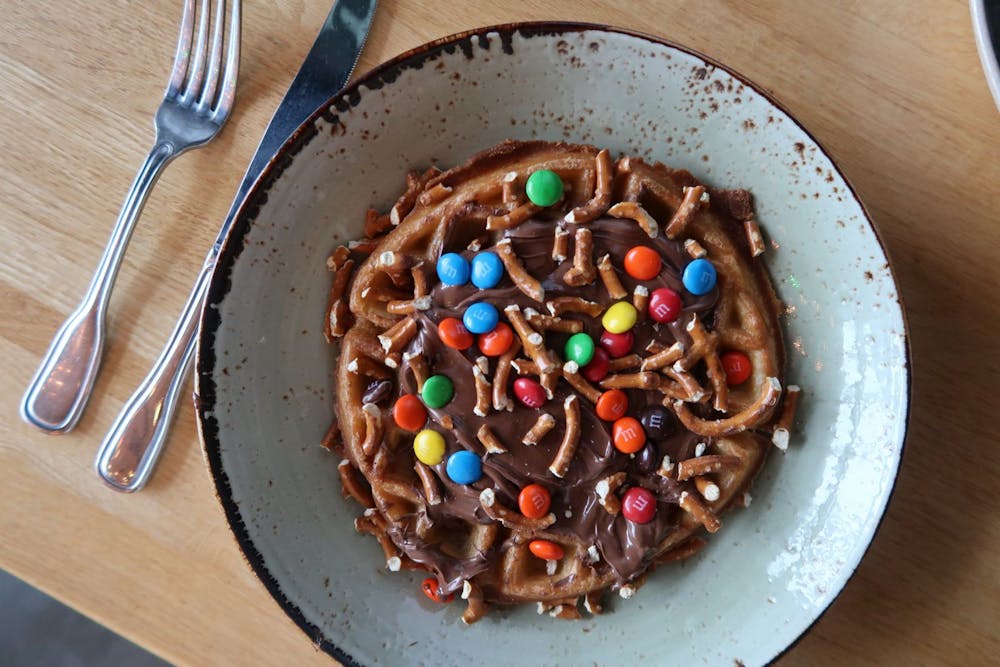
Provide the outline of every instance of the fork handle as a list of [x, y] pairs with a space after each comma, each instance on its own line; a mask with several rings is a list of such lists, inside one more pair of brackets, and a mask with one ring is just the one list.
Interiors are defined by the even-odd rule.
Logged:
[[213, 251], [206, 260], [179, 319], [165, 347], [151, 370], [124, 407], [99, 449], [95, 462], [95, 468], [100, 477], [113, 489], [129, 493], [137, 491], [143, 487], [150, 477], [167, 438], [170, 425], [196, 345], [199, 315], [209, 286], [216, 255]]
[[47, 431], [59, 433], [71, 430], [79, 420], [91, 392], [100, 363], [105, 339], [105, 323], [108, 300], [126, 248], [149, 193], [163, 169], [176, 154], [174, 145], [159, 140], [148, 154], [129, 190], [97, 269], [80, 304], [58, 330], [22, 400], [21, 415], [25, 421]]

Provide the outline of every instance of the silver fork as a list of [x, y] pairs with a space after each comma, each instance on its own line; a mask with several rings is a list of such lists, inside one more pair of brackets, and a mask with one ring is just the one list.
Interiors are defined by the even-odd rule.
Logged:
[[[148, 194], [166, 165], [185, 151], [206, 144], [217, 135], [232, 111], [240, 56], [241, 0], [234, 0], [229, 19], [228, 36], [224, 35], [226, 0], [216, 0], [213, 19], [209, 0], [201, 0], [197, 13], [197, 33], [195, 37], [196, 0], [185, 0], [175, 59], [165, 95], [155, 115], [155, 142], [128, 192], [108, 243], [82, 302], [58, 330], [22, 401], [21, 414], [26, 421], [44, 430], [59, 433], [72, 429], [78, 421], [89, 397], [99, 368], [105, 340], [105, 324], [108, 301], [125, 250]], [[223, 62], [224, 41], [227, 50]]]

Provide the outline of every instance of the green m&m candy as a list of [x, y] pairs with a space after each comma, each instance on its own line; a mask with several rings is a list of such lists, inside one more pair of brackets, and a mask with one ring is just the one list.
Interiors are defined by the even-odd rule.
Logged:
[[576, 333], [569, 338], [565, 345], [564, 351], [566, 359], [576, 362], [581, 368], [590, 363], [594, 356], [595, 350], [595, 345], [593, 340], [587, 333]]
[[540, 170], [534, 172], [528, 177], [525, 188], [528, 199], [537, 206], [546, 207], [553, 205], [562, 197], [564, 190], [563, 182], [557, 174], [550, 170]]
[[441, 375], [433, 375], [426, 380], [421, 391], [421, 397], [426, 406], [435, 409], [440, 408], [447, 404], [453, 397], [454, 393], [454, 387], [452, 381], [447, 376]]

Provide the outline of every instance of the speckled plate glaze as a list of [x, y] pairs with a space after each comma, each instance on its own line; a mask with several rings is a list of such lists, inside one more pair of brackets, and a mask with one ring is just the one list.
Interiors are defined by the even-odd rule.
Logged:
[[[369, 72], [312, 117], [282, 149], [248, 196], [226, 245], [204, 313], [198, 360], [199, 418], [205, 449], [222, 505], [245, 556], [274, 598], [318, 646], [349, 664], [712, 664], [763, 664], [783, 652], [814, 622], [847, 582], [874, 535], [894, 484], [907, 422], [909, 378], [905, 324], [893, 277], [877, 233], [844, 177], [815, 140], [761, 89], [713, 60], [658, 38], [595, 26], [546, 23], [485, 28], [424, 45]], [[336, 458], [318, 445], [331, 418], [333, 354], [321, 334], [328, 279], [324, 259], [335, 244], [359, 237], [366, 207], [387, 208], [400, 189], [406, 169], [433, 163], [447, 167], [507, 137], [585, 141], [688, 169], [705, 182], [752, 189], [770, 246], [764, 258], [788, 307], [789, 379], [805, 388], [792, 446], [786, 456], [774, 452], [754, 487], [751, 507], [726, 514], [723, 528], [697, 557], [679, 566], [661, 568], [631, 601], [612, 600], [609, 614], [572, 623], [537, 616], [532, 606], [495, 612], [470, 628], [459, 621], [462, 604], [436, 605], [420, 594], [418, 573], [387, 573], [376, 540], [355, 533], [351, 522], [358, 509], [341, 498]]]

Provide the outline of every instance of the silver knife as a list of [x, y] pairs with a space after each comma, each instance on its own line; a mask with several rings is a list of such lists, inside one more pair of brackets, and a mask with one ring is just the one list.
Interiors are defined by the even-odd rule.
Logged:
[[149, 373], [126, 404], [99, 449], [95, 462], [96, 471], [111, 488], [124, 492], [133, 492], [142, 488], [149, 478], [165, 442], [196, 345], [199, 317], [215, 265], [236, 213], [249, 189], [277, 150], [310, 114], [342, 88], [351, 76], [366, 40], [376, 8], [377, 0], [336, 0], [303, 64], [273, 116], [251, 161], [220, 231], [204, 263], [179, 319], [165, 347]]

